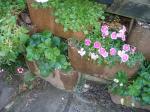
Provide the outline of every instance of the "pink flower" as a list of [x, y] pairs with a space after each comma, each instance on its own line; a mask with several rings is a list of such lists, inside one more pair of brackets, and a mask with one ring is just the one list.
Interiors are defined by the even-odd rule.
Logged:
[[103, 38], [104, 38], [109, 35], [108, 26], [106, 24], [102, 26], [101, 29], [102, 34]]
[[107, 32], [102, 33], [102, 37], [104, 38], [108, 36], [109, 35], [109, 31], [105, 31]]
[[120, 32], [116, 34], [117, 37], [122, 39], [123, 38], [125, 37], [125, 34], [121, 32]]
[[128, 44], [124, 44], [123, 46], [123, 50], [127, 52], [130, 51], [130, 45]]
[[126, 31], [126, 27], [123, 25], [121, 30], [118, 32], [125, 33]]
[[90, 46], [91, 42], [91, 40], [89, 39], [85, 39], [85, 44], [86, 46]]
[[124, 34], [121, 39], [123, 40], [121, 41], [126, 41], [126, 38]]
[[117, 39], [117, 33], [116, 32], [112, 32], [111, 37], [113, 39]]
[[131, 48], [131, 53], [134, 54], [136, 50], [136, 48], [137, 47], [133, 46]]
[[100, 49], [99, 48], [101, 47], [101, 43], [97, 41], [95, 42], [94, 43], [94, 48]]
[[106, 52], [103, 54], [101, 55], [105, 58], [108, 57], [108, 52]]
[[105, 23], [103, 26], [102, 24], [101, 31], [103, 33], [104, 33], [108, 31], [108, 27]]
[[25, 71], [24, 70], [22, 67], [18, 67], [17, 70], [18, 73], [21, 74]]
[[127, 62], [129, 58], [129, 55], [127, 54], [122, 54], [121, 59], [122, 62]]
[[99, 50], [99, 54], [102, 54], [106, 52], [105, 48], [102, 48], [102, 46]]
[[110, 51], [110, 55], [114, 56], [114, 54], [115, 56], [117, 52], [115, 48], [111, 48]]
[[108, 57], [108, 52], [106, 52], [105, 48], [100, 48], [99, 50], [99, 54], [105, 58]]

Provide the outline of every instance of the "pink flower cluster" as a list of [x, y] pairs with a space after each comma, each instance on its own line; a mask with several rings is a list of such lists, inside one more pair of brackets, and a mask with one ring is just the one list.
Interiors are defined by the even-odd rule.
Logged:
[[128, 44], [124, 44], [122, 48], [122, 51], [118, 51], [118, 54], [121, 58], [122, 63], [123, 62], [127, 62], [129, 60], [129, 56], [128, 53], [134, 54], [136, 50], [136, 47], [132, 46], [131, 46]]
[[101, 28], [102, 35], [103, 37], [104, 38], [109, 35], [109, 30], [108, 25], [104, 24]]
[[[123, 41], [127, 40], [126, 39], [125, 33], [126, 31], [126, 27], [124, 26], [122, 26], [122, 30], [121, 28], [119, 32], [115, 32], [115, 31], [110, 34], [111, 39], [115, 40], [119, 38], [120, 39]], [[103, 24], [101, 28], [102, 36], [103, 38], [107, 37], [109, 34], [109, 29], [108, 25], [104, 24], [104, 26]]]
[[[129, 59], [129, 54], [134, 54], [136, 50], [136, 47], [132, 46], [128, 45], [130, 44], [125, 44], [123, 45], [121, 50], [118, 50], [114, 47], [110, 48], [109, 51], [106, 50], [99, 41], [95, 41], [92, 45], [91, 43], [92, 43], [90, 39], [86, 38], [88, 39], [85, 39], [85, 45], [88, 46], [93, 46], [93, 48], [98, 50], [98, 52], [96, 53], [92, 53], [90, 52], [89, 56], [91, 56], [91, 60], [92, 59], [96, 60], [98, 57], [97, 53], [98, 54], [100, 54], [98, 55], [104, 57], [102, 58], [107, 58], [109, 56], [116, 56], [116, 55], [120, 57], [121, 58], [121, 62], [127, 62]], [[109, 28], [107, 24], [103, 24], [105, 25], [102, 25], [101, 30], [103, 38], [110, 36], [108, 35], [110, 34], [111, 39], [115, 40], [118, 39], [122, 39], [120, 40], [124, 41], [126, 40], [125, 36], [126, 28], [127, 27], [123, 26], [122, 27], [118, 32], [114, 31], [110, 33], [110, 31], [109, 33]], [[80, 51], [79, 53], [81, 54]]]

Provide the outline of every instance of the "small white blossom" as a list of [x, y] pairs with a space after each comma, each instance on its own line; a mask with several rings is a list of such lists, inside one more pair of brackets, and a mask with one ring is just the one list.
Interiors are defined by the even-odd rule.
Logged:
[[123, 85], [123, 83], [120, 83], [121, 88]]
[[122, 98], [120, 99], [121, 105], [124, 105], [124, 98]]
[[119, 80], [117, 79], [112, 80], [116, 83], [119, 83]]
[[1, 69], [0, 72], [1, 73], [5, 70], [3, 69]]
[[84, 88], [88, 89], [90, 86], [88, 84], [84, 84]]
[[124, 53], [125, 55], [125, 51], [123, 50], [121, 51], [120, 49], [117, 54], [121, 57]]
[[64, 97], [62, 97], [62, 100], [64, 100]]
[[78, 52], [81, 56], [84, 56], [86, 52], [84, 49], [85, 48], [81, 48]]
[[36, 0], [36, 2], [42, 2], [40, 3], [48, 2], [48, 0]]
[[96, 60], [98, 57], [98, 55], [94, 53], [90, 53], [91, 59]]
[[131, 105], [133, 107], [135, 107], [135, 103], [132, 102]]

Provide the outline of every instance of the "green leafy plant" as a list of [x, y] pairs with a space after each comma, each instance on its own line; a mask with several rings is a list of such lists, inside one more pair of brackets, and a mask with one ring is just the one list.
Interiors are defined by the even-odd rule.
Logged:
[[104, 10], [105, 6], [101, 4], [99, 4], [91, 0], [54, 0], [48, 0], [48, 2], [42, 3], [34, 2], [32, 5], [37, 8], [42, 8], [40, 7], [46, 8], [50, 7], [51, 8], [54, 10], [54, 14], [52, 14], [56, 17], [55, 22], [58, 23], [62, 24], [64, 27], [64, 31], [73, 30], [74, 32], [81, 31], [85, 33], [83, 34], [88, 34], [90, 32], [91, 28], [98, 28], [100, 23], [99, 24], [99, 19], [104, 20], [105, 18], [104, 14]]
[[24, 1], [20, 0], [21, 1], [17, 0], [13, 1], [13, 0], [8, 1], [0, 0], [0, 17], [1, 15], [0, 22], [0, 56], [0, 67], [3, 64], [9, 64], [16, 61], [16, 60], [20, 53], [23, 53], [25, 50], [25, 44], [29, 36], [27, 34], [28, 31], [23, 27], [17, 25], [17, 15], [24, 7], [25, 6]]
[[36, 61], [40, 70], [42, 76], [45, 77], [49, 76], [50, 73], [54, 71], [52, 70], [59, 69], [64, 70], [68, 70], [70, 67], [70, 65], [67, 60], [66, 53], [67, 46], [66, 45], [61, 39], [57, 37], [52, 35], [52, 33], [48, 32], [44, 32], [40, 33], [37, 33], [31, 36], [29, 43], [26, 49], [27, 53], [26, 58], [30, 61]]
[[132, 79], [129, 80], [127, 77], [127, 74], [124, 72], [119, 72], [117, 73], [115, 78], [114, 81], [110, 87], [111, 92], [118, 95], [123, 96], [131, 96], [133, 100], [141, 102], [141, 104], [148, 104], [149, 106], [150, 102], [150, 62], [146, 61], [145, 61], [142, 66], [138, 73], [138, 75]]

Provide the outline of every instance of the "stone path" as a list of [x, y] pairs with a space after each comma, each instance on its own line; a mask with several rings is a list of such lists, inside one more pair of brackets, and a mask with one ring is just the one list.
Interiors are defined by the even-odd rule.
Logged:
[[51, 85], [49, 83], [46, 87], [32, 90], [19, 95], [14, 99], [12, 101], [11, 97], [16, 89], [14, 88], [9, 86], [2, 81], [0, 81], [0, 105], [1, 109], [0, 112], [149, 112], [145, 110], [135, 109], [128, 108], [123, 106], [114, 104], [110, 99], [109, 94], [106, 94], [106, 89], [105, 85], [94, 84], [93, 82], [87, 83], [91, 86], [90, 87], [87, 91], [81, 94], [67, 92], [57, 89]]
[[11, 101], [16, 94], [16, 87], [15, 86], [11, 86], [6, 83], [8, 82], [3, 81], [1, 77], [0, 78], [0, 111]]
[[[102, 97], [99, 100], [97, 96], [94, 99], [94, 95], [85, 94], [81, 95], [73, 93], [67, 92], [57, 89], [49, 84], [46, 88], [42, 89], [36, 89], [26, 93], [20, 95], [15, 98], [15, 100], [11, 101], [7, 106], [5, 105], [7, 108], [8, 109], [4, 108], [2, 112], [133, 112], [132, 109], [122, 107], [119, 105], [112, 104], [112, 102], [108, 100], [109, 101], [104, 101], [103, 97], [105, 96], [102, 93], [99, 93], [103, 95], [101, 96], [99, 98]], [[1, 104], [5, 104], [7, 103], [2, 103], [6, 97], [9, 96], [10, 94], [12, 89], [8, 89], [8, 91], [4, 91], [9, 94], [1, 99], [0, 97], [0, 105], [2, 105], [1, 107], [5, 106]], [[135, 112], [147, 112], [149, 111], [139, 110]], [[90, 98], [91, 96], [91, 100]], [[87, 99], [88, 97], [88, 101]]]

